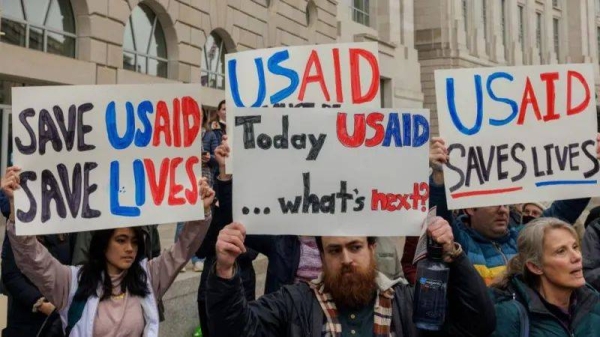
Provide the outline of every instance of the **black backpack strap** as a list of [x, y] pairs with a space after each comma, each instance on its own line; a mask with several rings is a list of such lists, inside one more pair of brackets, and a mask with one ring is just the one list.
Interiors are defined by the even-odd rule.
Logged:
[[70, 333], [73, 328], [81, 318], [84, 309], [87, 301], [77, 300], [73, 300], [69, 308], [68, 313], [68, 324], [65, 331], [65, 335], [68, 337]]

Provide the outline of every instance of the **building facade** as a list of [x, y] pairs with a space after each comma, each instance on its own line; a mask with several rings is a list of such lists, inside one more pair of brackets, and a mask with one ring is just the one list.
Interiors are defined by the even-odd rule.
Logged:
[[381, 106], [386, 108], [399, 107], [420, 108], [424, 102], [420, 82], [420, 75], [417, 51], [414, 47], [414, 3], [421, 1], [407, 0], [342, 0], [338, 5], [338, 42], [350, 42], [369, 41], [378, 43], [379, 49], [381, 96]]
[[600, 0], [419, 0], [415, 2], [415, 46], [418, 52], [421, 69], [422, 88], [424, 95], [424, 107], [431, 110], [432, 120], [432, 132], [438, 133], [436, 110], [434, 71], [438, 69], [499, 66], [553, 64], [560, 63], [594, 63], [598, 90], [600, 81], [599, 61], [600, 45]]
[[0, 128], [0, 164], [2, 173], [10, 160], [10, 124], [11, 88], [15, 86], [75, 84], [126, 84], [170, 82], [200, 83], [204, 86], [200, 96], [203, 104], [213, 108], [225, 97], [224, 54], [232, 52], [277, 46], [334, 43], [337, 39], [337, 1], [332, 0], [91, 0], [1, 0], [0, 5], [0, 23], [3, 34], [0, 38], [0, 112], [2, 116]]

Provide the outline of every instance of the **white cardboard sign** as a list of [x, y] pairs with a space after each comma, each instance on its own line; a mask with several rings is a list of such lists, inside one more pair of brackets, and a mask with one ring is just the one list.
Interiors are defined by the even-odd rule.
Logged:
[[[231, 116], [235, 114], [237, 109], [248, 107], [271, 107], [336, 108], [356, 105], [375, 108], [380, 106], [380, 76], [377, 44], [373, 42], [351, 43], [284, 47], [246, 51], [226, 55], [226, 98], [228, 114], [227, 121], [227, 129], [232, 130], [234, 126]], [[227, 173], [232, 173], [232, 156], [226, 164]], [[229, 132], [230, 142], [235, 135]]]
[[201, 130], [202, 120], [201, 107], [197, 95], [201, 90], [199, 85], [185, 84], [153, 85], [140, 85], [26, 87], [13, 89], [13, 135], [14, 163], [21, 168], [21, 189], [15, 193], [17, 235], [27, 235], [72, 232], [200, 219], [204, 218], [202, 202], [199, 197], [198, 180], [201, 175]]
[[596, 145], [597, 125], [593, 66], [588, 64], [444, 70], [435, 71], [436, 92], [440, 134], [449, 150], [450, 164], [444, 167], [446, 197], [450, 209], [455, 209], [596, 196], [600, 194], [598, 183], [599, 166], [596, 157]]
[[257, 234], [338, 235], [371, 235], [378, 236], [419, 235], [421, 224], [427, 215], [429, 191], [428, 183], [429, 111], [421, 109], [399, 110], [352, 107], [323, 113], [321, 109], [257, 108], [236, 109], [233, 116], [239, 125], [234, 128], [233, 150], [236, 154], [233, 190], [233, 217], [245, 225], [248, 233]]

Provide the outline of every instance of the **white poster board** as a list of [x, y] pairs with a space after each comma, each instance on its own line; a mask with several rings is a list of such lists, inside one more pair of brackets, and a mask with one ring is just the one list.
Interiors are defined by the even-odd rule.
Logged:
[[[226, 55], [226, 98], [228, 115], [227, 120], [227, 129], [232, 130], [234, 126], [232, 118], [238, 108], [253, 107], [335, 108], [353, 106], [360, 106], [377, 108], [381, 106], [380, 95], [380, 75], [378, 59], [378, 47], [376, 42], [364, 42], [360, 43], [350, 43], [283, 47], [246, 51]], [[232, 173], [232, 155], [226, 163], [227, 173]], [[234, 133], [228, 132], [229, 140], [233, 141]]]
[[420, 109], [399, 110], [350, 107], [341, 111], [335, 110], [324, 114], [321, 109], [257, 108], [237, 109], [233, 117], [239, 125], [234, 128], [235, 138], [232, 149], [236, 154], [233, 190], [233, 215], [235, 220], [244, 223], [249, 234], [347, 235], [400, 236], [407, 235], [418, 236], [421, 224], [427, 215], [429, 194], [428, 180], [429, 124], [429, 111]]
[[598, 196], [600, 192], [598, 184], [598, 162], [596, 158], [596, 146], [597, 124], [593, 65], [587, 64], [445, 70], [435, 71], [437, 107], [441, 137], [445, 140], [449, 151], [450, 164], [444, 167], [446, 195], [449, 208], [454, 209]]
[[13, 139], [14, 163], [21, 168], [21, 189], [15, 192], [16, 228], [18, 235], [32, 235], [82, 231], [200, 219], [204, 218], [202, 202], [199, 197], [198, 180], [201, 175], [201, 129], [202, 117], [198, 94], [201, 90], [200, 85], [191, 84], [129, 85], [30, 87], [13, 88]]

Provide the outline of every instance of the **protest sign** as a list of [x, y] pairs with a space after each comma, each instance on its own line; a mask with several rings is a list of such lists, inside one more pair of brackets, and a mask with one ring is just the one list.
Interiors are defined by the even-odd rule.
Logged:
[[444, 167], [446, 195], [450, 209], [455, 209], [595, 196], [599, 195], [598, 182], [599, 165], [596, 156], [597, 119], [594, 92], [594, 73], [592, 65], [586, 64], [446, 70], [435, 71], [437, 106], [441, 138], [445, 140], [449, 153], [450, 163]]
[[428, 180], [429, 124], [429, 111], [420, 109], [399, 110], [353, 107], [324, 113], [322, 109], [246, 108], [236, 110], [233, 149], [236, 154], [233, 193], [233, 209], [234, 219], [243, 223], [250, 234], [345, 235], [370, 235], [379, 236], [402, 235], [419, 235], [420, 225], [427, 215], [429, 194]]
[[[378, 43], [370, 42], [368, 43], [352, 43], [283, 47], [248, 51], [226, 55], [226, 97], [228, 116], [232, 116], [237, 109], [247, 107], [339, 108], [356, 105], [375, 108], [380, 107], [380, 75], [378, 61]], [[232, 165], [233, 157], [229, 157], [226, 165], [227, 173], [232, 173]], [[227, 129], [232, 130], [234, 126], [232, 118], [227, 116]], [[233, 141], [234, 134], [230, 132], [229, 139]]]
[[204, 218], [202, 202], [199, 197], [198, 179], [201, 175], [200, 149], [202, 145], [201, 132], [202, 118], [201, 107], [196, 95], [201, 91], [199, 85], [181, 84], [159, 85], [147, 85], [27, 87], [13, 89], [13, 135], [14, 163], [21, 168], [21, 189], [15, 193], [17, 234], [26, 235], [71, 232], [199, 219]]

